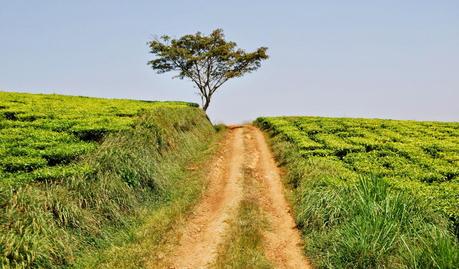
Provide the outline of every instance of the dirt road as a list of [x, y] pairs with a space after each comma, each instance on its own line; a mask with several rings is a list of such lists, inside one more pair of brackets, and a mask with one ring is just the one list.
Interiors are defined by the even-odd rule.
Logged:
[[303, 254], [301, 238], [290, 212], [290, 208], [284, 196], [284, 191], [278, 169], [262, 133], [256, 128], [252, 126], [231, 127], [220, 153], [212, 164], [212, 168], [208, 178], [209, 186], [204, 196], [191, 215], [182, 234], [179, 245], [170, 257], [171, 264], [169, 268], [209, 268], [218, 255], [218, 247], [224, 242], [229, 220], [235, 217], [244, 192], [243, 183], [243, 169], [250, 169], [253, 178], [259, 181], [263, 195], [258, 196], [262, 210], [268, 221], [268, 227], [263, 233], [263, 247], [265, 255], [275, 268], [311, 268]]

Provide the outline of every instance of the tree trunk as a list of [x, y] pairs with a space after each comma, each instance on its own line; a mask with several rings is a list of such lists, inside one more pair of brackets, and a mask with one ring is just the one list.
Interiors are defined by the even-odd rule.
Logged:
[[210, 103], [210, 98], [207, 98], [206, 96], [205, 101], [203, 105], [203, 110], [206, 111]]
[[[206, 111], [210, 103], [210, 96], [209, 98], [205, 98], [205, 102], [203, 104], [203, 108], [204, 112], [206, 112]], [[211, 124], [212, 124], [212, 122], [207, 114], [208, 113], [205, 113], [206, 115], [206, 117]]]

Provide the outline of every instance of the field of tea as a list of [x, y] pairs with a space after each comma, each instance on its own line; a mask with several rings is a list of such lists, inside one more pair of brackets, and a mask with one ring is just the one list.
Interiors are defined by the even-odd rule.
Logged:
[[[294, 192], [293, 202], [298, 224], [303, 231], [308, 247], [307, 253], [319, 267], [342, 268], [349, 266], [363, 268], [383, 266], [402, 268], [454, 268], [454, 263], [459, 261], [456, 240], [452, 239], [454, 233], [459, 236], [459, 123], [315, 117], [266, 117], [257, 119], [256, 124], [270, 135], [273, 149], [280, 163], [287, 167], [287, 180]], [[438, 242], [454, 242], [440, 246]]]
[[282, 136], [284, 140], [291, 142], [297, 146], [303, 158], [326, 159], [335, 163], [337, 167], [345, 169], [350, 173], [362, 175], [373, 175], [387, 178], [394, 186], [409, 189], [417, 194], [422, 195], [440, 211], [457, 222], [459, 217], [459, 123], [425, 122], [367, 119], [324, 118], [318, 117], [286, 117], [284, 118], [259, 118], [259, 123], [265, 128], [270, 130], [272, 134]]
[[90, 173], [93, 169], [89, 166], [74, 162], [80, 157], [93, 151], [101, 141], [105, 135], [129, 129], [134, 125], [138, 115], [147, 110], [159, 107], [173, 107], [188, 106], [193, 104], [179, 103], [149, 102], [126, 100], [104, 99], [56, 95], [40, 95], [16, 93], [0, 92], [0, 184], [16, 184], [38, 180], [44, 181]]
[[[162, 268], [203, 267], [214, 261], [216, 267], [253, 268], [400, 268], [457, 268], [459, 259], [459, 123], [311, 117], [260, 117], [251, 125], [225, 127], [212, 125], [204, 111], [195, 104], [180, 102], [157, 102], [55, 95], [0, 92], [0, 268]], [[267, 134], [271, 150], [259, 128]]]
[[128, 242], [133, 239], [132, 233], [147, 217], [154, 218], [156, 213], [161, 215], [161, 224], [155, 223], [155, 231], [149, 234], [159, 237], [170, 228], [177, 216], [185, 213], [197, 198], [203, 186], [200, 178], [191, 175], [186, 168], [191, 162], [206, 155], [215, 133], [204, 112], [194, 104], [175, 102], [154, 102], [69, 96], [0, 92], [0, 268], [59, 268], [75, 266], [79, 258], [98, 259], [97, 251], [102, 251], [116, 242]]

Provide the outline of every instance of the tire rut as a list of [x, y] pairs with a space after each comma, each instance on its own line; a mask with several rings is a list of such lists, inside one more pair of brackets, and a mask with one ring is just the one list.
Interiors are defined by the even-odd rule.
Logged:
[[312, 268], [303, 253], [303, 242], [292, 216], [290, 206], [285, 198], [283, 185], [278, 167], [266, 142], [264, 136], [260, 130], [252, 126], [247, 126], [248, 132], [250, 139], [248, 143], [248, 151], [254, 152], [257, 162], [253, 174], [255, 179], [259, 181], [264, 195], [259, 197], [259, 201], [269, 223], [269, 229], [265, 230], [263, 234], [264, 249], [266, 256], [276, 268], [293, 268], [297, 269], [308, 268]]

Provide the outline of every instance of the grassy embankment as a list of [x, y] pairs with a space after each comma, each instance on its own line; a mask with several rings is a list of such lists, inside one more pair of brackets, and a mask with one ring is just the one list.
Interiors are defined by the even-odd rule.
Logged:
[[75, 97], [52, 95], [33, 95], [0, 92], [0, 127], [1, 146], [0, 151], [0, 265], [4, 268], [26, 268], [91, 267], [103, 264], [112, 258], [122, 256], [120, 260], [133, 267], [143, 266], [147, 258], [146, 249], [127, 255], [113, 250], [145, 237], [149, 238], [151, 244], [162, 240], [162, 236], [197, 199], [203, 188], [198, 173], [190, 165], [198, 165], [209, 157], [215, 140], [215, 132], [202, 110], [185, 103], [160, 103]]
[[317, 268], [456, 268], [459, 263], [459, 246], [452, 230], [457, 229], [457, 175], [458, 145], [457, 136], [458, 124], [352, 119], [341, 119], [302, 117], [280, 118], [259, 118], [256, 123], [270, 135], [272, 146], [279, 163], [286, 168], [285, 182], [294, 191], [291, 198], [298, 226], [302, 231], [305, 242], [305, 253]]

